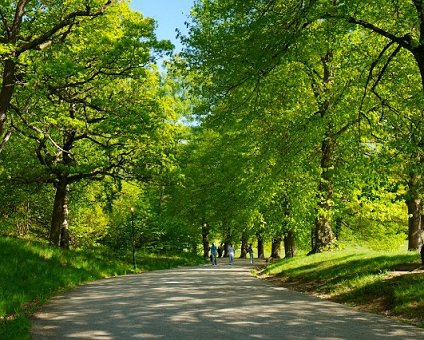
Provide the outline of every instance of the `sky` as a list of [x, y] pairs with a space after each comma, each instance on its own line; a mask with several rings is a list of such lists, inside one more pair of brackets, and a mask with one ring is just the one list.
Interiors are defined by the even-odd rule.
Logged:
[[195, 0], [131, 0], [131, 7], [135, 10], [140, 11], [145, 16], [151, 17], [155, 19], [157, 23], [156, 35], [158, 39], [164, 39], [169, 40], [176, 46], [176, 51], [180, 51], [182, 47], [178, 39], [176, 39], [176, 28], [180, 29], [183, 33], [186, 32], [184, 22], [188, 20], [188, 16], [191, 8]]

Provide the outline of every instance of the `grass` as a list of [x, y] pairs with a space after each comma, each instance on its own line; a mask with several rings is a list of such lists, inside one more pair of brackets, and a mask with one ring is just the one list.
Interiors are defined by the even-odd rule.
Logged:
[[419, 271], [412, 271], [412, 269], [418, 267], [421, 261], [418, 252], [377, 252], [364, 249], [351, 249], [336, 252], [316, 254], [311, 256], [301, 256], [290, 259], [285, 259], [271, 264], [261, 271], [271, 280], [290, 287], [294, 289], [311, 293], [342, 303], [346, 303], [367, 311], [384, 314], [424, 328], [424, 273]]
[[118, 254], [105, 250], [63, 251], [41, 243], [0, 237], [0, 339], [30, 339], [30, 324], [29, 317], [42, 305], [53, 296], [63, 291], [97, 279], [139, 272], [199, 264], [205, 261], [200, 257], [187, 254], [171, 255], [161, 255], [137, 254], [137, 268], [134, 272], [130, 254]]

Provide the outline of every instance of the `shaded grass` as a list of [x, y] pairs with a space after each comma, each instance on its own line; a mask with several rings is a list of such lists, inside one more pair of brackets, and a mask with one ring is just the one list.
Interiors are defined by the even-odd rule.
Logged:
[[139, 254], [137, 258], [137, 269], [133, 271], [130, 254], [122, 253], [118, 254], [104, 249], [77, 251], [65, 251], [40, 243], [0, 237], [0, 339], [29, 339], [30, 325], [29, 317], [43, 304], [53, 296], [63, 291], [97, 279], [146, 271], [192, 265], [203, 263], [204, 260], [200, 257], [188, 254], [168, 255], [161, 255]]
[[270, 275], [270, 279], [275, 280], [296, 290], [310, 292], [335, 301], [356, 306], [364, 310], [375, 312], [402, 319], [419, 326], [424, 327], [424, 273], [397, 269], [406, 264], [415, 264], [419, 266], [420, 261], [419, 254], [415, 252], [378, 252], [361, 249], [339, 251], [308, 256], [302, 256], [276, 262], [263, 269], [262, 274]]

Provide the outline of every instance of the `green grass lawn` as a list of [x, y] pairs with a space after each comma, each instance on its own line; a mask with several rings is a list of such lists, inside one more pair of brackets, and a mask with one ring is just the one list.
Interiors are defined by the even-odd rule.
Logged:
[[169, 255], [157, 255], [137, 254], [137, 270], [133, 271], [131, 254], [117, 254], [104, 250], [64, 251], [40, 243], [0, 237], [0, 339], [30, 339], [30, 324], [29, 317], [43, 304], [49, 299], [60, 292], [97, 279], [146, 271], [199, 264], [204, 261], [201, 257], [182, 254], [173, 256]]
[[415, 252], [377, 252], [364, 249], [351, 249], [340, 251], [317, 254], [310, 256], [303, 255], [290, 259], [285, 259], [272, 263], [260, 273], [270, 275], [269, 279], [291, 287], [296, 290], [317, 294], [338, 302], [345, 303], [356, 306], [363, 310], [384, 314], [392, 317], [401, 319], [424, 328], [424, 273], [419, 271], [412, 271], [421, 263], [419, 254]]

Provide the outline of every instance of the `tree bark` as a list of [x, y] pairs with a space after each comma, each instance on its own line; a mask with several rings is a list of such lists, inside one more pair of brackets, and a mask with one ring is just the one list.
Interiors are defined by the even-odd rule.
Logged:
[[[309, 254], [316, 253], [328, 249], [334, 243], [335, 239], [331, 226], [331, 215], [333, 195], [332, 173], [334, 168], [334, 152], [336, 140], [336, 136], [334, 135], [332, 123], [329, 121], [326, 126], [326, 131], [321, 142], [321, 153], [320, 168], [321, 172], [317, 195], [318, 200], [314, 230], [312, 243], [313, 247]], [[334, 71], [331, 65], [333, 58], [333, 53], [329, 50], [321, 59], [323, 70], [322, 77], [319, 85], [317, 81], [313, 80], [312, 88], [318, 105], [321, 119], [324, 119], [329, 113], [330, 105], [328, 92], [330, 91], [334, 76]]]
[[293, 231], [291, 230], [289, 230], [284, 236], [284, 244], [285, 258], [291, 258], [295, 256], [296, 255], [295, 236]]
[[248, 243], [248, 239], [245, 233], [242, 234], [241, 243], [241, 248], [240, 259], [246, 259]]
[[1, 152], [10, 136], [10, 133], [6, 131], [7, 112], [9, 108], [11, 99], [14, 91], [15, 85], [15, 74], [16, 64], [12, 58], [5, 61], [2, 79], [2, 86], [0, 92], [0, 152]]
[[209, 256], [209, 225], [206, 223], [202, 223], [202, 233], [203, 251], [203, 256], [204, 258], [208, 258]]
[[258, 234], [257, 237], [257, 243], [258, 259], [264, 259], [265, 255], [264, 254], [264, 244], [263, 240], [262, 235]]
[[[68, 185], [66, 177], [62, 177], [56, 184], [56, 192], [54, 202], [50, 232], [49, 240], [53, 245], [58, 247], [61, 245], [69, 247], [68, 219]], [[68, 240], [63, 239], [63, 241], [61, 240], [61, 236], [64, 238], [68, 236]]]
[[321, 175], [318, 193], [318, 199], [317, 216], [315, 221], [314, 240], [314, 248], [312, 249], [312, 253], [316, 253], [329, 248], [335, 241], [335, 237], [332, 230], [331, 223], [331, 214], [333, 195], [333, 191], [331, 174], [333, 165], [333, 160], [334, 142], [332, 136], [328, 134], [322, 143], [321, 150], [322, 155], [321, 158]]
[[[0, 152], [1, 152], [8, 139], [9, 135], [5, 128], [7, 119], [7, 114], [15, 87], [16, 81], [16, 63], [15, 59], [17, 55], [16, 51], [15, 51], [5, 58], [2, 80], [2, 86], [0, 92], [0, 146], [1, 144]], [[16, 5], [15, 13], [13, 22], [11, 26], [6, 28], [9, 30], [8, 35], [8, 43], [13, 46], [18, 42], [18, 36], [25, 11], [26, 1], [19, 1]], [[3, 26], [7, 23], [3, 22]]]
[[417, 250], [421, 248], [422, 242], [422, 206], [418, 191], [419, 177], [412, 173], [411, 172], [408, 184], [408, 192], [407, 196], [406, 203], [408, 210], [408, 251]]
[[275, 259], [279, 259], [281, 258], [280, 254], [281, 250], [281, 246], [282, 238], [281, 236], [276, 236], [272, 241], [271, 258]]
[[[416, 62], [420, 72], [422, 89], [423, 93], [424, 93], [424, 45], [421, 45], [421, 44], [416, 47], [412, 49], [412, 53]], [[421, 25], [424, 25], [424, 23], [421, 23]], [[420, 37], [423, 38], [424, 38], [424, 37]]]

